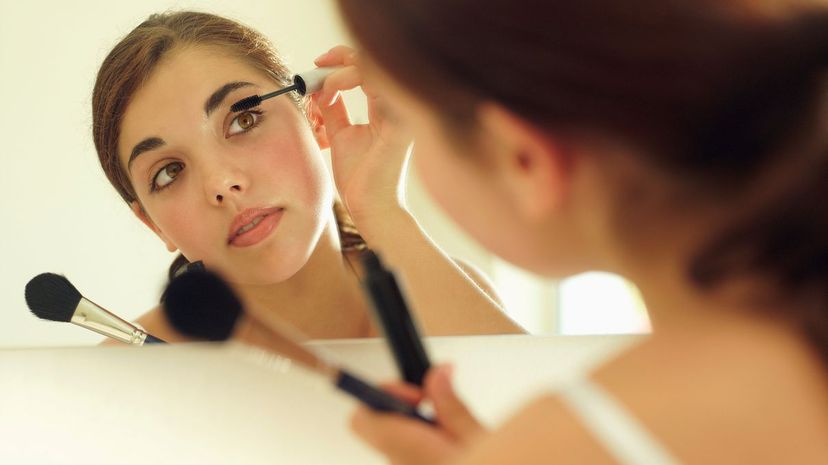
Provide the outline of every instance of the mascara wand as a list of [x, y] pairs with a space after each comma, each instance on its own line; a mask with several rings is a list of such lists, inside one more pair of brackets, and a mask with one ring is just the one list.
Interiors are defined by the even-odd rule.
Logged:
[[339, 65], [335, 67], [322, 67], [298, 74], [293, 77], [293, 84], [281, 89], [266, 94], [249, 96], [233, 104], [230, 108], [232, 112], [239, 112], [248, 110], [259, 105], [265, 100], [287, 93], [294, 91], [303, 96], [312, 93], [316, 92], [321, 89], [326, 77], [335, 71], [341, 68]]

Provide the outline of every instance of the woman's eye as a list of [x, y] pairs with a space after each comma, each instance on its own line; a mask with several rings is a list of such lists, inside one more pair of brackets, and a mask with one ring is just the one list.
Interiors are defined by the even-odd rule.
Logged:
[[228, 129], [228, 137], [247, 131], [254, 127], [259, 121], [261, 117], [261, 112], [257, 111], [245, 111], [236, 116], [231, 122], [230, 126]]
[[184, 165], [180, 162], [174, 162], [166, 165], [157, 172], [153, 179], [152, 186], [151, 185], [153, 191], [161, 190], [171, 184], [184, 168]]

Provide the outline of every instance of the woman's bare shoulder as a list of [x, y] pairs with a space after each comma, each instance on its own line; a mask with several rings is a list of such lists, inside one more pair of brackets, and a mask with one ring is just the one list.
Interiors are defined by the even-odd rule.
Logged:
[[453, 262], [486, 294], [497, 304], [502, 307], [503, 303], [493, 283], [480, 269], [465, 261], [454, 257], [452, 257]]
[[517, 463], [529, 465], [533, 464], [564, 463], [588, 463], [598, 465], [611, 465], [616, 463], [599, 442], [581, 425], [561, 399], [551, 394], [547, 394], [526, 405], [513, 416], [490, 434], [480, 439], [463, 460], [457, 461], [458, 465], [475, 464], [479, 465], [486, 464]]

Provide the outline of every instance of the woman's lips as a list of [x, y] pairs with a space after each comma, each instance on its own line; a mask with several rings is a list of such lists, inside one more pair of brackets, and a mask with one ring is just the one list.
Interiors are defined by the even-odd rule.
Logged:
[[237, 216], [231, 227], [231, 232], [227, 244], [238, 247], [246, 247], [254, 245], [260, 242], [270, 235], [280, 222], [284, 209], [282, 208], [270, 208], [266, 209], [250, 209], [244, 211]]

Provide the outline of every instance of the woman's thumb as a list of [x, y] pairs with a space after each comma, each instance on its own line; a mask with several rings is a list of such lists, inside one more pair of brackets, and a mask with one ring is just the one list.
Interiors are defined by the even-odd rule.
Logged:
[[459, 440], [464, 441], [482, 432], [483, 428], [456, 394], [451, 382], [452, 367], [448, 365], [441, 365], [430, 371], [425, 380], [425, 390], [428, 398], [432, 401], [436, 415], [436, 419], [440, 426]]

